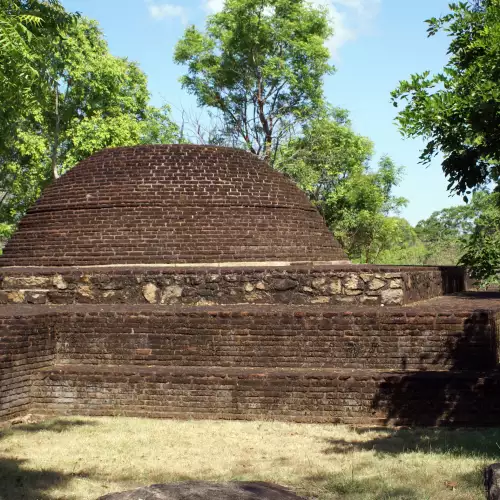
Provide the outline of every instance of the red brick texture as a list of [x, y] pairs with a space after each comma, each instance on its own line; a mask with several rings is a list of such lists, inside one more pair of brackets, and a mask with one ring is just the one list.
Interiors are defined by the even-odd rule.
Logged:
[[136, 308], [119, 311], [113, 307], [90, 308], [82, 307], [80, 312], [62, 312], [49, 320], [53, 324], [49, 326], [56, 339], [57, 363], [89, 364], [227, 367], [231, 366], [285, 368], [293, 367], [312, 368], [403, 369], [413, 370], [424, 369], [492, 369], [496, 363], [496, 349], [494, 325], [494, 315], [487, 312], [438, 312], [434, 310], [382, 311], [378, 310], [336, 311], [314, 307], [308, 307], [294, 311], [286, 307], [243, 307], [234, 306], [221, 309], [185, 308], [166, 312], [158, 308]]
[[31, 411], [49, 414], [121, 415], [187, 418], [269, 419], [314, 422], [485, 425], [500, 421], [498, 350], [500, 294], [444, 295], [465, 290], [464, 269], [447, 267], [354, 266], [344, 262], [346, 257], [307, 198], [293, 183], [250, 154], [228, 148], [176, 145], [108, 149], [85, 160], [50, 186], [23, 220], [0, 260], [0, 421]]
[[286, 421], [362, 424], [431, 425], [497, 425], [500, 418], [500, 374], [493, 372], [485, 374], [473, 372], [397, 372], [329, 370], [224, 368], [198, 369], [192, 367], [140, 368], [133, 366], [112, 366], [92, 367], [63, 365], [39, 371], [33, 385], [33, 411], [51, 414], [112, 415], [189, 419], [281, 420]]
[[41, 368], [50, 366], [54, 363], [55, 349], [55, 344], [52, 334], [44, 319], [18, 314], [9, 315], [8, 312], [0, 317], [0, 420], [16, 417], [24, 413], [29, 409], [31, 400], [31, 382], [35, 372]]
[[107, 149], [86, 159], [47, 188], [41, 198], [22, 220], [18, 231], [8, 243], [0, 260], [2, 266], [27, 265], [77, 265], [141, 263], [170, 263], [254, 261], [344, 261], [346, 256], [327, 228], [322, 218], [294, 183], [249, 153], [229, 148], [187, 145], [164, 145]]
[[158, 305], [3, 306], [0, 322], [2, 329], [2, 387], [0, 393], [0, 416], [6, 418], [28, 410], [50, 413], [113, 414], [190, 418], [270, 418], [311, 422], [487, 424], [500, 417], [499, 404], [494, 396], [499, 384], [497, 372], [498, 348], [496, 334], [499, 317], [500, 301], [497, 296], [479, 299], [470, 297], [442, 298], [412, 308], [346, 308], [319, 306], [234, 306], [200, 307], [173, 306], [166, 310]]

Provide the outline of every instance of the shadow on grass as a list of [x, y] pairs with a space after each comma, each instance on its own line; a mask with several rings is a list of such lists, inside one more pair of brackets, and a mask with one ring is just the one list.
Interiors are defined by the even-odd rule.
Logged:
[[[406, 429], [372, 428], [370, 429], [358, 429], [354, 431], [364, 440], [327, 439], [327, 447], [323, 452], [327, 454], [344, 453], [354, 451], [373, 451], [383, 454], [395, 455], [416, 452], [427, 454], [447, 454], [457, 456], [483, 458], [487, 461], [495, 461], [500, 460], [500, 429]], [[362, 438], [370, 434], [375, 434], [367, 440]]]
[[[63, 487], [73, 476], [69, 475], [65, 475], [56, 471], [48, 470], [32, 470], [22, 467], [25, 461], [21, 460], [0, 458], [0, 500], [45, 500], [50, 498], [47, 493], [52, 487]], [[81, 473], [78, 477], [82, 477]]]
[[5, 429], [0, 430], [0, 438], [19, 432], [34, 433], [45, 431], [59, 433], [70, 430], [75, 427], [90, 426], [95, 426], [96, 422], [84, 419], [53, 419], [49, 420], [45, 420], [40, 422], [22, 424], [4, 428]]
[[418, 500], [422, 499], [422, 494], [410, 487], [398, 485], [390, 485], [381, 477], [373, 477], [369, 478], [363, 477], [350, 476], [340, 473], [335, 474], [328, 474], [310, 477], [306, 479], [310, 484], [319, 483], [322, 492], [320, 497], [335, 495], [334, 498], [351, 499], [365, 499], [367, 498], [381, 500]]

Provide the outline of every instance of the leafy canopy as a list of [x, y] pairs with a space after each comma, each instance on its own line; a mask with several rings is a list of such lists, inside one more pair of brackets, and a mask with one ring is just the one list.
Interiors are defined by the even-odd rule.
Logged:
[[[12, 94], [16, 112], [5, 116], [0, 126], [0, 221], [3, 233], [9, 233], [28, 208], [39, 196], [44, 186], [94, 152], [107, 147], [156, 142], [178, 142], [179, 128], [171, 121], [168, 107], [156, 108], [150, 106], [146, 76], [135, 63], [111, 55], [97, 23], [83, 18], [58, 28], [58, 37], [48, 33], [39, 33], [37, 43], [28, 47], [30, 51], [30, 64], [38, 76], [28, 86], [20, 85], [9, 90]], [[20, 9], [24, 3], [18, 2]]]
[[176, 45], [174, 59], [176, 63], [187, 65], [188, 71], [181, 79], [183, 87], [196, 96], [200, 106], [211, 109], [221, 114], [225, 124], [224, 131], [226, 135], [237, 139], [239, 143], [249, 151], [273, 161], [279, 145], [290, 135], [295, 126], [305, 123], [323, 103], [323, 76], [334, 71], [329, 62], [330, 53], [323, 43], [332, 33], [325, 9], [315, 8], [305, 0], [227, 0], [223, 11], [208, 18], [205, 33], [192, 26], [187, 28], [182, 39]]
[[405, 107], [397, 116], [402, 133], [409, 137], [422, 137], [428, 140], [420, 160], [426, 164], [440, 151], [444, 156], [442, 168], [449, 181], [448, 189], [453, 190], [460, 194], [470, 194], [471, 190], [492, 180], [498, 183], [500, 160], [500, 0], [485, 0], [477, 2], [462, 2], [450, 4], [450, 13], [439, 18], [427, 20], [429, 37], [442, 30], [452, 39], [448, 51], [449, 60], [442, 72], [432, 75], [428, 72], [412, 75], [409, 81], [402, 81], [392, 95], [395, 107], [405, 102]]
[[23, 99], [29, 98], [29, 93], [36, 90], [37, 79], [40, 75], [36, 62], [37, 55], [43, 51], [44, 42], [48, 37], [58, 38], [64, 28], [77, 20], [78, 14], [68, 14], [57, 0], [0, 0], [0, 101], [2, 105], [0, 109], [0, 121], [7, 119], [10, 113], [17, 112], [16, 106], [22, 104]]
[[492, 283], [496, 284], [500, 284], [500, 211], [498, 208], [500, 205], [500, 193], [496, 193], [488, 194], [484, 192], [479, 200], [474, 221], [474, 226], [470, 234], [465, 243], [464, 252], [459, 263], [467, 267], [470, 272], [472, 277], [476, 279], [484, 285]]
[[366, 262], [374, 262], [378, 257], [379, 253], [389, 246], [394, 236], [400, 231], [401, 219], [392, 216], [406, 204], [406, 200], [393, 195], [392, 190], [399, 182], [402, 171], [388, 156], [382, 158], [376, 171], [370, 170], [370, 160], [373, 154], [373, 144], [367, 138], [357, 134], [352, 130], [346, 110], [327, 108], [303, 127], [301, 135], [293, 138], [280, 150], [275, 166], [294, 180], [308, 195], [312, 202], [323, 215], [328, 225], [351, 259]]

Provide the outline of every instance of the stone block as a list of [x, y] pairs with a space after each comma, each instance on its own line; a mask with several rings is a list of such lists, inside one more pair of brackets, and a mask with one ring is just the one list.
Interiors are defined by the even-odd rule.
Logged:
[[59, 274], [58, 274], [53, 277], [52, 282], [53, 286], [60, 290], [64, 290], [68, 288], [68, 284], [63, 277]]
[[352, 273], [345, 279], [344, 284], [344, 286], [346, 290], [361, 290], [364, 288], [364, 284], [357, 274]]
[[381, 289], [386, 286], [386, 282], [383, 280], [379, 278], [375, 278], [370, 281], [368, 286], [369, 290], [374, 291], [380, 290]]
[[147, 302], [152, 303], [157, 303], [159, 298], [159, 290], [157, 286], [152, 283], [148, 283], [143, 286], [142, 291], [143, 295]]
[[340, 279], [332, 279], [332, 280], [329, 285], [329, 291], [331, 295], [337, 295], [342, 293], [342, 283]]
[[381, 292], [381, 301], [383, 305], [402, 305], [403, 303], [404, 295], [402, 289], [388, 289]]
[[175, 300], [181, 297], [183, 293], [183, 289], [180, 286], [176, 285], [172, 285], [170, 286], [165, 288], [162, 294], [161, 295], [161, 299], [162, 303], [168, 302], [174, 300]]
[[294, 280], [286, 278], [279, 278], [277, 279], [272, 279], [271, 284], [272, 288], [277, 291], [286, 291], [295, 289], [298, 285], [298, 282]]
[[15, 290], [8, 292], [7, 295], [8, 302], [13, 303], [23, 303], [25, 300], [25, 293], [22, 291], [18, 290]]
[[326, 282], [326, 278], [324, 277], [320, 277], [322, 278], [316, 278], [312, 280], [312, 288], [319, 290], [322, 290]]
[[390, 288], [395, 289], [403, 288], [403, 283], [402, 279], [398, 278], [395, 278], [390, 280]]

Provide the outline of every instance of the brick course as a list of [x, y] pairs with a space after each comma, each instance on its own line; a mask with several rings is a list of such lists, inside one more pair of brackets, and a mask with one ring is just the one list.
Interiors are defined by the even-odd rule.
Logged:
[[111, 415], [188, 419], [282, 420], [287, 421], [360, 424], [433, 425], [497, 425], [500, 418], [500, 402], [497, 396], [500, 389], [500, 374], [493, 372], [486, 373], [466, 372], [391, 372], [352, 370], [264, 370], [245, 368], [208, 369], [182, 368], [138, 368], [134, 366], [113, 366], [91, 367], [56, 366], [38, 372], [33, 386], [33, 410], [53, 414]]
[[51, 330], [41, 318], [35, 318], [18, 314], [10, 316], [0, 317], [0, 420], [11, 418], [22, 414], [29, 409], [31, 401], [31, 381], [36, 370], [53, 365], [55, 354], [55, 345]]

